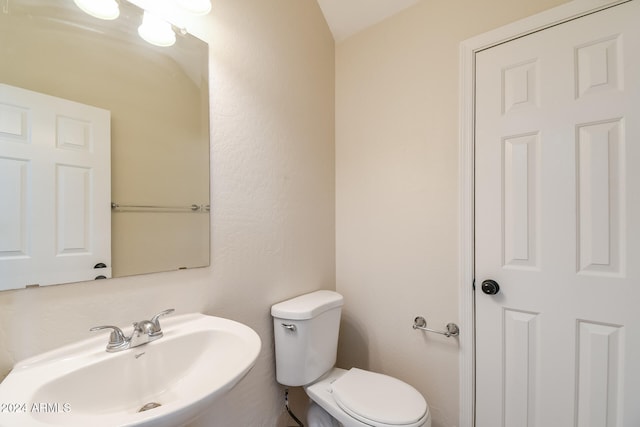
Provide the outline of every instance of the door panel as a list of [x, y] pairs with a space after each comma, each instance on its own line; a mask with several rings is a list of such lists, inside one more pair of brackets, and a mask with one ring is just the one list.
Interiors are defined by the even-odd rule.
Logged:
[[[7, 85], [0, 84], [0, 192], [2, 204], [0, 211], [0, 269], [8, 284], [25, 286], [35, 284], [42, 285], [91, 280], [99, 274], [109, 277], [111, 268], [110, 155], [110, 111]], [[96, 273], [94, 267], [99, 262], [109, 266]]]
[[640, 170], [640, 87], [640, 2], [633, 1], [556, 26], [476, 54], [475, 276], [479, 291], [482, 280], [493, 279], [501, 285], [497, 295], [476, 294], [476, 427], [639, 427], [640, 407], [635, 401], [640, 394], [640, 311], [635, 307], [640, 299]]
[[2, 231], [4, 236], [0, 241], [0, 256], [7, 257], [25, 256], [28, 252], [28, 224], [26, 204], [26, 195], [28, 191], [29, 161], [7, 157], [0, 157], [0, 182], [12, 183], [5, 187], [2, 192], [3, 203], [0, 212], [0, 224], [11, 224], [11, 227], [2, 227]]

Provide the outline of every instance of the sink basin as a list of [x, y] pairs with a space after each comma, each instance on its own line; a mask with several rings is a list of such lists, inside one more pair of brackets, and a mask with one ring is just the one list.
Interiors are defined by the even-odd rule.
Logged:
[[235, 386], [254, 365], [261, 346], [260, 338], [251, 328], [231, 320], [194, 313], [166, 318], [162, 322], [164, 337], [147, 344], [115, 353], [108, 353], [104, 350], [108, 340], [108, 331], [92, 338], [54, 350], [18, 363], [0, 385], [0, 427], [22, 426], [106, 427], [131, 426], [177, 427], [191, 421], [215, 399]]

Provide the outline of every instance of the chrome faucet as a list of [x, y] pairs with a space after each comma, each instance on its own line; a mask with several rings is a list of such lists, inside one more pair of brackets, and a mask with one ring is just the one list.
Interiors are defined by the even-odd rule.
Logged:
[[174, 309], [167, 309], [155, 315], [151, 319], [133, 323], [133, 331], [130, 337], [126, 337], [120, 327], [108, 325], [94, 327], [89, 330], [94, 331], [108, 329], [112, 329], [109, 341], [106, 347], [106, 352], [116, 352], [139, 346], [158, 339], [162, 337], [163, 333], [159, 322], [159, 318], [174, 312]]

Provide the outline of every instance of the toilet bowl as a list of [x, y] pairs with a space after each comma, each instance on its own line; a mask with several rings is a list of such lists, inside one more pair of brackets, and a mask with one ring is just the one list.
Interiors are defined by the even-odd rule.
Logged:
[[[304, 387], [309, 397], [345, 427], [431, 427], [431, 421], [430, 412], [425, 400], [419, 392], [407, 384], [392, 377], [372, 372], [360, 370], [355, 368], [348, 370], [333, 368], [330, 373], [317, 382]], [[313, 420], [308, 419], [309, 427], [314, 427]]]
[[307, 394], [318, 407], [312, 406], [308, 413], [308, 427], [331, 427], [340, 425], [344, 427], [431, 427], [431, 418], [428, 405], [423, 396], [414, 388], [401, 380], [385, 375], [356, 368], [347, 370], [335, 367], [340, 316], [344, 298], [336, 292], [323, 290], [300, 296], [274, 305], [271, 310], [274, 322], [274, 333], [276, 352], [276, 376], [279, 383], [290, 386], [302, 386]]

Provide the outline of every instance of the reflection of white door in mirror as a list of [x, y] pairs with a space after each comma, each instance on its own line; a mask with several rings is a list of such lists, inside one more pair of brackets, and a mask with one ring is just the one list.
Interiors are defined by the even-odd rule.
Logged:
[[[89, 280], [102, 276], [111, 278], [110, 155], [110, 111], [7, 85], [0, 84], [0, 184], [0, 286], [0, 290], [37, 284], [42, 285]], [[104, 263], [104, 268], [93, 268]]]

